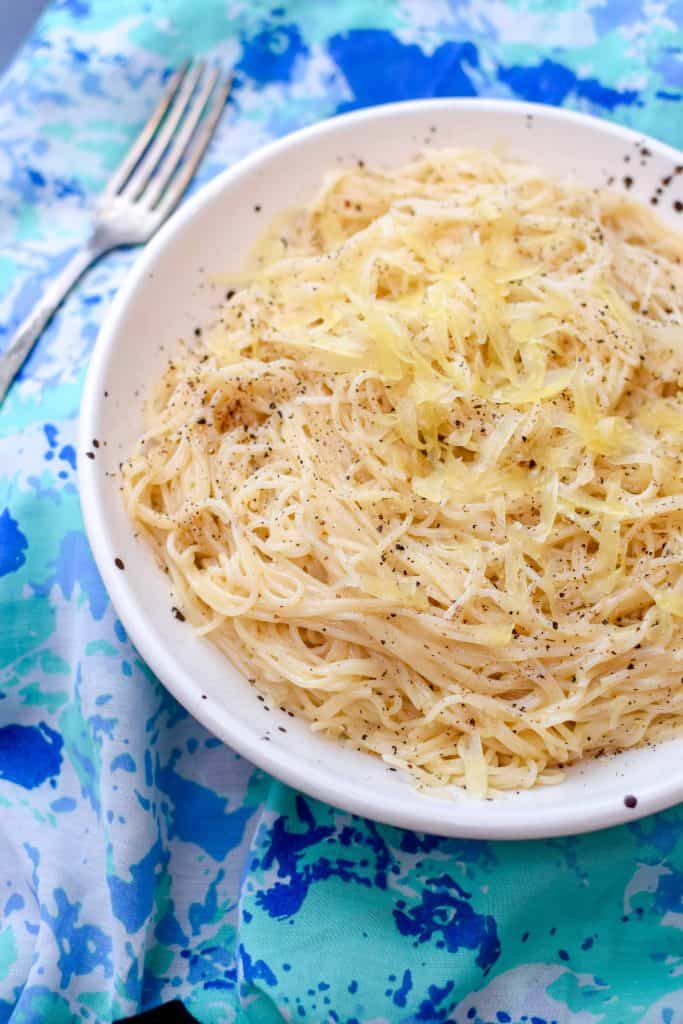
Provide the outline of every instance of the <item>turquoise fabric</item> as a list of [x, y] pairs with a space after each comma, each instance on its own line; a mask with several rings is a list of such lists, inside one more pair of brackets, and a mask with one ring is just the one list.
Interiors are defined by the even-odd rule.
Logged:
[[[170, 698], [134, 651], [99, 579], [84, 536], [75, 479], [75, 435], [84, 370], [100, 323], [135, 254], [113, 253], [88, 274], [45, 333], [0, 413], [0, 1023], [107, 1021], [179, 996], [203, 1024], [214, 1022], [489, 1022], [493, 1024], [672, 1024], [683, 1019], [683, 816], [679, 810], [592, 836], [519, 844], [443, 840], [374, 825], [302, 797], [264, 776], [209, 735]], [[0, 85], [0, 346], [86, 232], [90, 203], [148, 115], [167, 72], [187, 55], [208, 55], [236, 71], [235, 91], [193, 188], [274, 136], [352, 107], [409, 97], [474, 94], [530, 99], [590, 111], [683, 146], [682, 0], [386, 2], [290, 0], [63, 0], [52, 5]]]

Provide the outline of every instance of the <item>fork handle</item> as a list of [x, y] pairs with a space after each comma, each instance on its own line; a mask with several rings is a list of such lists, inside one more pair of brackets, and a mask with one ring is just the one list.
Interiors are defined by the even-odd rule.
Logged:
[[1, 404], [13, 380], [25, 361], [43, 330], [63, 300], [86, 269], [106, 251], [102, 246], [90, 242], [76, 252], [58, 275], [51, 283], [36, 305], [16, 331], [8, 348], [0, 356], [0, 402]]

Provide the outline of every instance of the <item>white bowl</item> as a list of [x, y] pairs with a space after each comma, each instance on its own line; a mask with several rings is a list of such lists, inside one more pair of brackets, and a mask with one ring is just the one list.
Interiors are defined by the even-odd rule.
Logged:
[[[486, 838], [528, 838], [577, 833], [616, 824], [670, 806], [683, 798], [683, 743], [675, 741], [574, 767], [561, 785], [527, 791], [492, 801], [477, 801], [457, 791], [450, 799], [418, 793], [407, 779], [377, 759], [345, 749], [274, 709], [268, 711], [244, 678], [208, 641], [196, 638], [189, 626], [173, 619], [167, 581], [145, 546], [135, 539], [118, 491], [117, 469], [139, 435], [143, 397], [180, 339], [209, 318], [217, 297], [208, 283], [209, 274], [240, 268], [246, 252], [274, 214], [312, 196], [327, 169], [363, 158], [369, 164], [396, 165], [425, 146], [507, 146], [508, 152], [559, 174], [573, 173], [587, 184], [623, 183], [628, 175], [632, 193], [647, 202], [683, 156], [669, 147], [598, 119], [542, 106], [502, 101], [449, 99], [410, 102], [368, 109], [324, 122], [273, 143], [218, 176], [187, 202], [144, 250], [117, 297], [98, 338], [86, 382], [81, 412], [79, 462], [81, 497], [87, 531], [97, 564], [117, 611], [142, 656], [177, 699], [211, 731], [255, 764], [302, 791], [352, 812], [390, 824], [443, 835]], [[664, 219], [683, 228], [683, 216], [675, 212], [673, 202], [683, 198], [683, 176], [678, 175], [660, 196], [658, 210]], [[102, 442], [94, 459], [84, 457], [95, 437]], [[624, 796], [636, 795], [637, 808], [626, 808]], [[115, 567], [116, 558], [124, 560], [124, 572]]]

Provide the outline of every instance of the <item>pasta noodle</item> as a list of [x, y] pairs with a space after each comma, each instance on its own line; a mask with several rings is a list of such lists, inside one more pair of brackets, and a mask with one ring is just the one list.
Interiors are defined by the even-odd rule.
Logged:
[[668, 737], [683, 724], [683, 243], [645, 208], [623, 195], [551, 179], [536, 168], [484, 151], [433, 151], [392, 172], [357, 167], [329, 175], [311, 205], [279, 220], [214, 323], [179, 348], [147, 406], [147, 429], [123, 470], [127, 508], [169, 574], [176, 605], [273, 703], [303, 717], [317, 730], [410, 771], [419, 785], [458, 784], [479, 797], [558, 781], [572, 762]]

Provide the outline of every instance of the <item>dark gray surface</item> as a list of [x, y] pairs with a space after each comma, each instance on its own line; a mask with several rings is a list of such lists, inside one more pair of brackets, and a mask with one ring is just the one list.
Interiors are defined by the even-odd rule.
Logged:
[[0, 0], [0, 74], [5, 69], [30, 31], [41, 12], [47, 5], [47, 0]]

